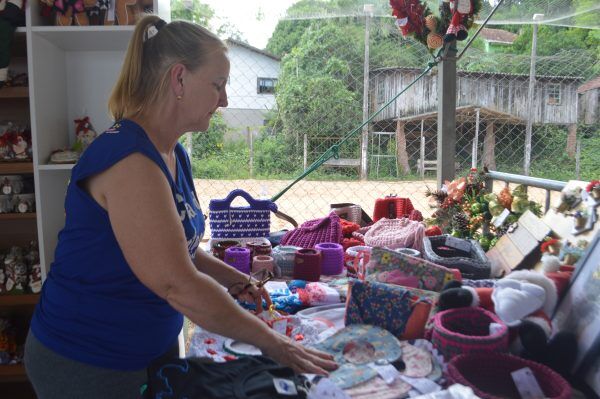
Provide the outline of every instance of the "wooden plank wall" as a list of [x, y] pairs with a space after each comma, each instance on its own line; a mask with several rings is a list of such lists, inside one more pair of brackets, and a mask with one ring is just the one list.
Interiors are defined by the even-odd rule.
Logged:
[[[486, 75], [468, 74], [459, 72], [457, 87], [457, 106], [479, 106], [516, 116], [525, 120], [528, 114], [527, 100], [528, 78], [524, 76]], [[556, 80], [540, 79], [536, 82], [535, 93], [534, 116], [534, 123], [570, 124], [577, 122], [577, 87], [581, 82], [570, 80]], [[418, 115], [437, 111], [437, 80], [435, 75], [427, 75], [421, 79], [389, 107], [380, 113], [375, 121]], [[408, 85], [418, 76], [417, 72], [406, 70], [389, 70], [374, 73], [372, 78], [371, 105], [373, 110], [377, 109]], [[548, 88], [556, 84], [560, 84], [560, 104], [554, 105], [548, 104]], [[381, 90], [385, 92], [383, 96], [377, 94]]]

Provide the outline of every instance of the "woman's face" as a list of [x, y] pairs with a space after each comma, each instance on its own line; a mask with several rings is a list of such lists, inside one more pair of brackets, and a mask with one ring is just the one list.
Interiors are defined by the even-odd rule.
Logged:
[[184, 80], [184, 92], [181, 101], [184, 108], [185, 125], [186, 131], [206, 131], [209, 127], [209, 123], [212, 116], [219, 107], [226, 107], [228, 103], [227, 99], [226, 86], [229, 74], [230, 66], [229, 61], [225, 54], [221, 51], [217, 51], [206, 64], [196, 70], [185, 75]]

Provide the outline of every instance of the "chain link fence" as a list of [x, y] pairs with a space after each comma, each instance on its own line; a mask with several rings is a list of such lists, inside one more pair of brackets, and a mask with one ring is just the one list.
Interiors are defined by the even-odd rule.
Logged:
[[[209, 132], [198, 134], [189, 142], [201, 205], [207, 210], [210, 198], [224, 198], [233, 188], [242, 188], [256, 197], [272, 197], [288, 185], [329, 148], [359, 126], [366, 117], [379, 109], [416, 78], [432, 57], [422, 44], [391, 33], [393, 22], [388, 18], [374, 18], [369, 27], [370, 56], [366, 62], [364, 42], [332, 37], [352, 23], [352, 28], [365, 33], [364, 17], [334, 19], [339, 23], [328, 23], [318, 30], [313, 24], [303, 36], [303, 47], [290, 49], [282, 58], [237, 41], [229, 41], [232, 68], [228, 85], [229, 106], [216, 117]], [[600, 70], [597, 59], [582, 51], [565, 50], [553, 56], [535, 57], [536, 74], [530, 77], [531, 57], [485, 51], [474, 46], [458, 63], [455, 167], [457, 175], [465, 174], [472, 166], [522, 174], [528, 165], [530, 175], [560, 180], [597, 178], [600, 168], [597, 156], [600, 152], [600, 130], [598, 110], [598, 84], [592, 83]], [[331, 203], [348, 202], [359, 203], [371, 215], [376, 199], [392, 194], [411, 199], [415, 207], [427, 217], [431, 212], [425, 194], [428, 188], [435, 188], [437, 156], [437, 74], [435, 68], [384, 110], [363, 131], [358, 131], [340, 147], [339, 159], [333, 159], [294, 186], [277, 202], [280, 208], [300, 222], [326, 215]], [[363, 136], [367, 138], [367, 175], [361, 181], [361, 152]], [[531, 151], [526, 151], [529, 124], [531, 128]], [[290, 227], [276, 221], [274, 228]]]

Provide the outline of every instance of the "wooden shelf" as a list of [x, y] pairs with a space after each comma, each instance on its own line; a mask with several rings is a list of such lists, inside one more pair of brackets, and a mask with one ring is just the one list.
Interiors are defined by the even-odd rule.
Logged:
[[27, 381], [27, 376], [25, 368], [23, 364], [5, 365], [0, 365], [0, 382], [8, 382]]
[[71, 164], [45, 164], [39, 165], [39, 170], [70, 170], [75, 166], [75, 162]]
[[21, 220], [36, 219], [36, 216], [37, 217], [35, 212], [31, 212], [27, 213], [8, 213], [0, 214], [0, 221], [5, 220]]
[[0, 175], [9, 174], [20, 174], [33, 173], [33, 162], [0, 162]]
[[40, 294], [23, 294], [19, 295], [19, 294], [12, 295], [8, 294], [3, 294], [5, 295], [0, 295], [0, 307], [26, 306], [31, 306], [36, 305], [39, 300]]
[[7, 99], [28, 98], [29, 96], [29, 88], [26, 86], [15, 86], [13, 87], [4, 87], [0, 88], [0, 99]]

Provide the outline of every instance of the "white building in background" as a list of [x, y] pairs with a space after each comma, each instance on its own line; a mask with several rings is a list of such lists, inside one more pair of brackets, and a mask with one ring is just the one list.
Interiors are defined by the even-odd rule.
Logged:
[[254, 47], [248, 44], [232, 39], [226, 39], [229, 49], [228, 54], [231, 65], [229, 80], [227, 85], [228, 107], [220, 110], [227, 124], [233, 131], [226, 136], [226, 140], [238, 140], [247, 137], [249, 130], [256, 136], [261, 128], [265, 123], [265, 116], [268, 111], [276, 108], [274, 88], [278, 78], [280, 69], [280, 58], [268, 52]]

